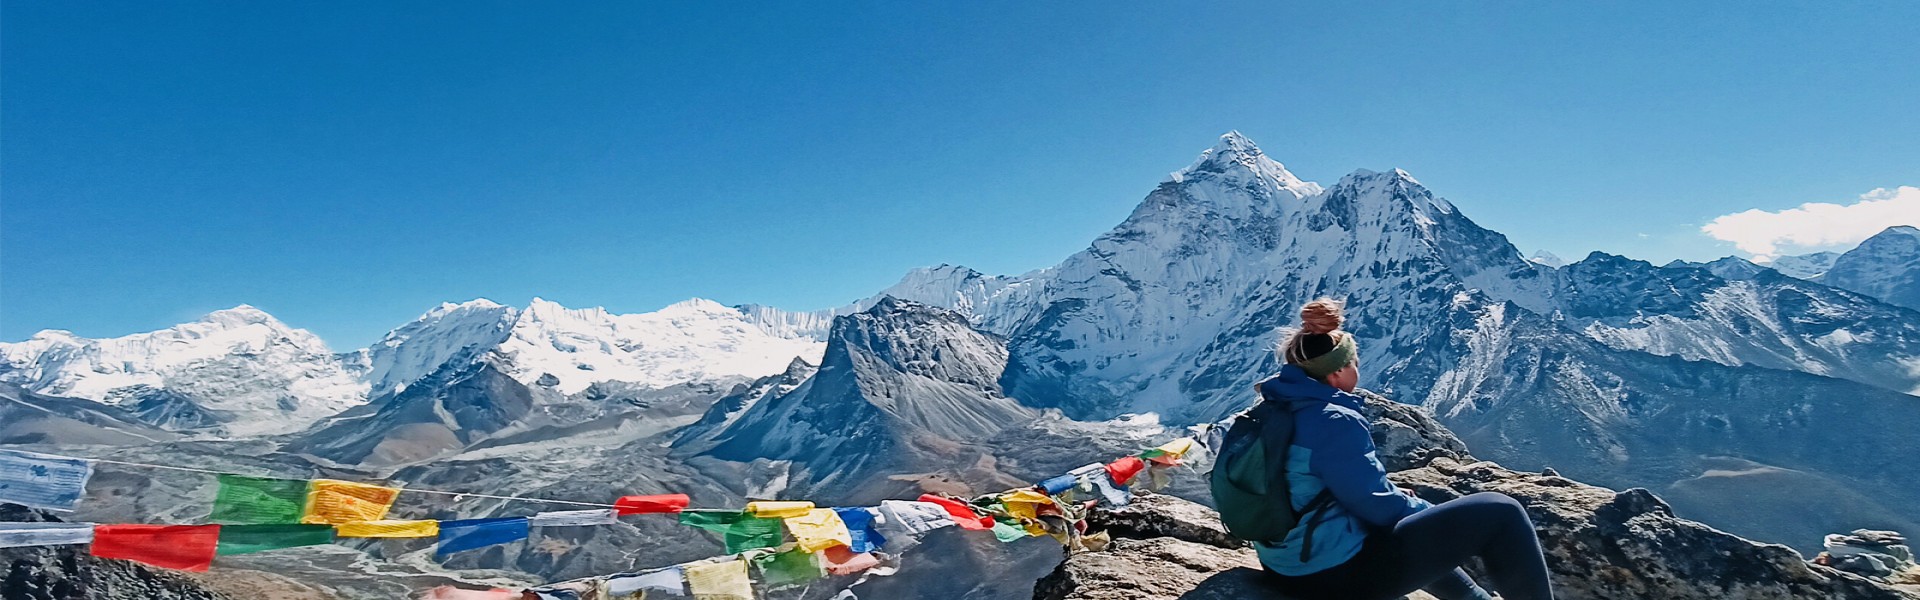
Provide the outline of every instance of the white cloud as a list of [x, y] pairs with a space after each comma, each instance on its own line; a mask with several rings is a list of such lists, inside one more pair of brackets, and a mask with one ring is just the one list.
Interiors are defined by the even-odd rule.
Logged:
[[1891, 226], [1900, 225], [1920, 225], [1920, 187], [1902, 186], [1893, 189], [1881, 188], [1864, 194], [1854, 204], [1807, 203], [1798, 207], [1772, 212], [1756, 209], [1720, 216], [1701, 228], [1702, 232], [1716, 239], [1732, 242], [1740, 250], [1754, 254], [1761, 261], [1769, 260], [1786, 245], [1804, 249], [1855, 244]]

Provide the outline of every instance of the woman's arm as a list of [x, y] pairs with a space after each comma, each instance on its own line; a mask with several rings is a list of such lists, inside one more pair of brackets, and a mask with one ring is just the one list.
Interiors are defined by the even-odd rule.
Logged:
[[1311, 451], [1310, 468], [1323, 482], [1344, 509], [1374, 527], [1391, 527], [1402, 519], [1431, 506], [1425, 501], [1405, 495], [1389, 482], [1364, 422], [1351, 414], [1343, 412], [1325, 412], [1308, 427], [1301, 428], [1306, 447]]

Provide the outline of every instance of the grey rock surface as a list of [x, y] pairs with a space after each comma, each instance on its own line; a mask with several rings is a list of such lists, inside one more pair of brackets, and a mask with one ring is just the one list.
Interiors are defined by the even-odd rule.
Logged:
[[[230, 600], [231, 597], [207, 588], [191, 576], [147, 567], [127, 561], [95, 558], [87, 554], [85, 546], [65, 546], [28, 547], [0, 549], [0, 564], [6, 567], [0, 575], [0, 600]], [[47, 513], [11, 504], [0, 504], [0, 521], [47, 522], [60, 520]]]
[[1737, 600], [1836, 599], [1909, 599], [1919, 597], [1865, 578], [1809, 563], [1787, 546], [1753, 542], [1674, 515], [1669, 505], [1644, 489], [1612, 490], [1580, 483], [1562, 477], [1512, 471], [1490, 462], [1465, 462], [1441, 457], [1425, 467], [1391, 474], [1394, 481], [1435, 504], [1483, 490], [1504, 493], [1524, 503], [1538, 531], [1559, 599], [1733, 599]]

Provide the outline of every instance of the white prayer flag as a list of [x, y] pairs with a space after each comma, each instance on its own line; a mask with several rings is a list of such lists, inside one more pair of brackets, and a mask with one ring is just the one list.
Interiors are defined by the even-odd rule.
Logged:
[[579, 526], [590, 526], [609, 525], [617, 522], [617, 517], [614, 509], [594, 509], [590, 510], [559, 511], [537, 513], [529, 518], [529, 526], [540, 527]]
[[0, 524], [0, 548], [73, 544], [87, 544], [93, 540], [94, 523], [5, 522]]

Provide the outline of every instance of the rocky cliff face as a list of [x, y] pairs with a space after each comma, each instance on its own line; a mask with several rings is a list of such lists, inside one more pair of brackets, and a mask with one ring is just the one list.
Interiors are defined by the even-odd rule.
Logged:
[[[1644, 489], [1614, 490], [1583, 484], [1552, 473], [1538, 474], [1511, 471], [1491, 462], [1471, 460], [1452, 434], [1417, 410], [1369, 395], [1368, 406], [1376, 444], [1393, 480], [1435, 504], [1482, 491], [1505, 493], [1525, 504], [1541, 539], [1558, 598], [1569, 599], [1908, 599], [1920, 598], [1920, 593], [1890, 587], [1856, 575], [1805, 562], [1798, 553], [1785, 546], [1753, 542], [1676, 516], [1666, 503]], [[1034, 600], [1180, 600], [1278, 598], [1250, 549], [1228, 535], [1212, 509], [1165, 494], [1145, 496], [1128, 508], [1096, 512], [1089, 520], [1093, 529], [1107, 532], [1115, 540], [1106, 550], [1071, 555], [1035, 586]], [[1418, 592], [1409, 599], [1430, 598]]]
[[[84, 546], [49, 546], [0, 549], [0, 563], [6, 570], [0, 574], [0, 600], [230, 600], [231, 597], [207, 588], [191, 577], [183, 574], [148, 568], [131, 562], [95, 558], [87, 554]], [[10, 504], [0, 504], [0, 521], [18, 521], [39, 522], [58, 520], [45, 513]]]

